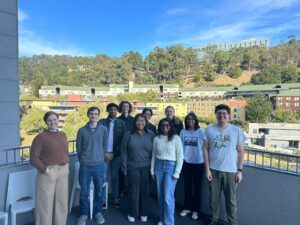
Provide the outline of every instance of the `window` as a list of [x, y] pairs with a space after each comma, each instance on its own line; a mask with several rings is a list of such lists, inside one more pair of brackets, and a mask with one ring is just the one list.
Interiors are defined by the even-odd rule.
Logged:
[[299, 101], [299, 97], [295, 97], [294, 99], [295, 101]]
[[286, 103], [286, 106], [289, 107], [290, 105], [290, 103]]
[[282, 97], [278, 97], [278, 101], [281, 101], [282, 99]]
[[299, 103], [295, 103], [295, 107], [299, 107]]
[[286, 101], [290, 101], [290, 97], [286, 97]]

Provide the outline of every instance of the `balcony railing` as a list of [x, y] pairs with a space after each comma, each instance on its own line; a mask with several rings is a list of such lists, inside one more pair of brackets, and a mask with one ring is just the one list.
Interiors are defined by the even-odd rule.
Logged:
[[[246, 147], [244, 157], [244, 164], [249, 166], [253, 166], [265, 168], [278, 171], [291, 173], [300, 175], [300, 155], [295, 155], [278, 153], [269, 151], [255, 149]], [[3, 159], [0, 163], [0, 167], [13, 164], [18, 164], [27, 163], [29, 160], [30, 146], [25, 146], [23, 147], [13, 148], [7, 149], [0, 151], [0, 154], [5, 154], [0, 157]], [[76, 140], [68, 141], [69, 152], [70, 156], [76, 154]]]

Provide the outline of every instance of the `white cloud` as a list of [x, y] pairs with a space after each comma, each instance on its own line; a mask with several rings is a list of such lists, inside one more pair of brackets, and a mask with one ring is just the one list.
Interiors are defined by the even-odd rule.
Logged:
[[171, 16], [175, 16], [185, 14], [189, 11], [187, 8], [172, 8], [174, 9], [170, 9], [166, 11], [166, 14]]
[[53, 55], [70, 55], [75, 56], [90, 55], [79, 48], [71, 44], [60, 43], [54, 41], [48, 40], [44, 37], [31, 30], [26, 28], [26, 24], [24, 20], [31, 18], [25, 12], [19, 9], [19, 56], [29, 56], [42, 54]]
[[29, 18], [28, 16], [23, 10], [19, 9], [18, 10], [18, 21], [21, 22]]

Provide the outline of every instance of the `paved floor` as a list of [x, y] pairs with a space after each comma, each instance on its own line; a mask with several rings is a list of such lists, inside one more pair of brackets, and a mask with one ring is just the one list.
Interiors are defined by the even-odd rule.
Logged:
[[[128, 222], [126, 217], [127, 213], [127, 200], [125, 196], [121, 201], [121, 208], [117, 209], [110, 204], [108, 210], [103, 210], [103, 215], [105, 219], [104, 225], [133, 225], [131, 224], [138, 225], [156, 225], [158, 221], [159, 217], [159, 213], [157, 203], [153, 198], [150, 202], [148, 221], [145, 223], [138, 220], [134, 223]], [[208, 224], [208, 220], [206, 218], [202, 217], [197, 220], [194, 220], [189, 217], [182, 218], [178, 214], [180, 210], [176, 209], [175, 222], [176, 225], [204, 225]], [[67, 225], [76, 225], [79, 215], [79, 207], [74, 207], [71, 213], [68, 217], [68, 221]], [[88, 223], [85, 225], [96, 225], [95, 220], [88, 220]]]

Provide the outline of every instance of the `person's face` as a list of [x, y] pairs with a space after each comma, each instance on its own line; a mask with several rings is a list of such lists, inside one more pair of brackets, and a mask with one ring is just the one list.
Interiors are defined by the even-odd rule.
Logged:
[[88, 115], [89, 121], [90, 122], [97, 122], [99, 117], [99, 114], [98, 110], [92, 110], [94, 111], [90, 111]]
[[150, 111], [147, 111], [143, 114], [146, 116], [147, 120], [147, 121], [151, 121], [150, 120], [152, 116]]
[[113, 106], [114, 107], [110, 107], [108, 110], [108, 117], [111, 118], [115, 118], [117, 116], [117, 112], [118, 112], [117, 108]]
[[165, 110], [165, 114], [168, 119], [173, 119], [174, 115], [174, 110], [172, 108], [168, 108]]
[[146, 122], [144, 118], [142, 117], [138, 117], [136, 122], [135, 125], [138, 131], [139, 130], [140, 131], [145, 130]]
[[46, 124], [48, 129], [51, 130], [57, 130], [58, 128], [59, 121], [56, 115], [53, 114], [49, 116], [48, 117], [46, 120]]
[[218, 122], [219, 123], [224, 123], [222, 124], [227, 123], [228, 123], [229, 119], [229, 115], [227, 111], [225, 109], [221, 109], [217, 111], [216, 114], [216, 118]]
[[129, 110], [130, 108], [128, 103], [123, 103], [121, 109], [122, 113], [124, 114], [126, 114], [124, 113], [129, 114]]
[[163, 121], [165, 122], [162, 122], [161, 127], [162, 132], [165, 136], [166, 135], [169, 133], [170, 129], [170, 125], [167, 121]]
[[195, 120], [193, 116], [189, 115], [187, 118], [187, 122], [188, 128], [194, 128], [195, 126]]

